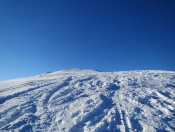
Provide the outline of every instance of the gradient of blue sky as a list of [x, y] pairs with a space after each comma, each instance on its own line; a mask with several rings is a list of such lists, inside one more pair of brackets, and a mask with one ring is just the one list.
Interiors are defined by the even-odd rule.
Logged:
[[4, 80], [9, 79], [34, 75], [46, 71], [51, 71], [68, 68], [81, 68], [96, 69], [104, 71], [135, 70], [150, 69], [171, 70], [175, 70], [175, 1], [173, 0], [118, 0], [1, 0], [0, 3], [0, 80]]

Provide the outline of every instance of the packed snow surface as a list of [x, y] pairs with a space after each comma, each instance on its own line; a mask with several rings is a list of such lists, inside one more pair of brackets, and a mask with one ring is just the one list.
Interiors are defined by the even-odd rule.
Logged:
[[171, 132], [175, 131], [175, 72], [167, 71], [143, 71], [109, 72], [102, 72], [91, 70], [85, 70], [71, 69], [69, 70], [65, 70], [53, 72], [48, 72], [34, 77], [5, 81], [0, 81], [0, 131], [6, 131], [8, 132], [19, 131], [56, 132], [117, 132], [119, 131], [124, 132], [145, 131], [143, 132], [166, 131]]

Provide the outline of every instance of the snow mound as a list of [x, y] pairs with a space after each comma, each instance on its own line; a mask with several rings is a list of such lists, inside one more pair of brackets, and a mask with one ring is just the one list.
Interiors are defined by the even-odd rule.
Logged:
[[124, 132], [129, 132], [142, 131], [146, 132], [161, 131], [168, 131], [172, 132], [175, 131], [175, 72], [167, 71], [138, 71], [116, 72], [102, 72], [91, 70], [68, 69], [60, 71], [43, 73], [43, 74], [28, 78], [25, 78], [0, 82], [0, 131], [18, 131], [25, 132], [23, 131], [62, 132], [62, 131], [69, 132], [102, 132], [104, 131], [115, 132], [119, 131]]

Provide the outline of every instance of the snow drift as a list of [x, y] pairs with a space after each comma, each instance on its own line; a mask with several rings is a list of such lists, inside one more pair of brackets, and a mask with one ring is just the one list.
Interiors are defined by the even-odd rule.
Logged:
[[88, 132], [101, 132], [106, 131], [115, 132], [119, 131], [123, 132], [146, 131], [144, 132], [165, 131], [175, 131], [175, 72], [167, 71], [138, 71], [116, 72], [102, 72], [91, 70], [85, 70], [72, 69], [66, 70], [45, 73], [32, 77], [6, 81], [0, 81], [0, 131], [39, 131], [46, 132], [61, 131], [79, 132], [83, 131]]

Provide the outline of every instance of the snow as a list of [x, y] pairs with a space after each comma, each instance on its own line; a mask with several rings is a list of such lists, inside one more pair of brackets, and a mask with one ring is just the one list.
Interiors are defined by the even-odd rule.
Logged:
[[166, 131], [175, 132], [175, 72], [171, 71], [132, 71], [110, 72], [102, 72], [91, 70], [68, 69], [59, 71], [43, 73], [43, 74], [27, 78], [23, 78], [14, 80], [2, 81], [0, 83], [0, 131], [10, 132], [11, 131], [41, 131], [46, 132], [50, 131], [63, 132], [61, 131], [79, 132], [83, 131], [88, 132], [100, 132], [104, 131], [117, 132], [115, 131], [127, 132], [144, 131], [142, 132]]

